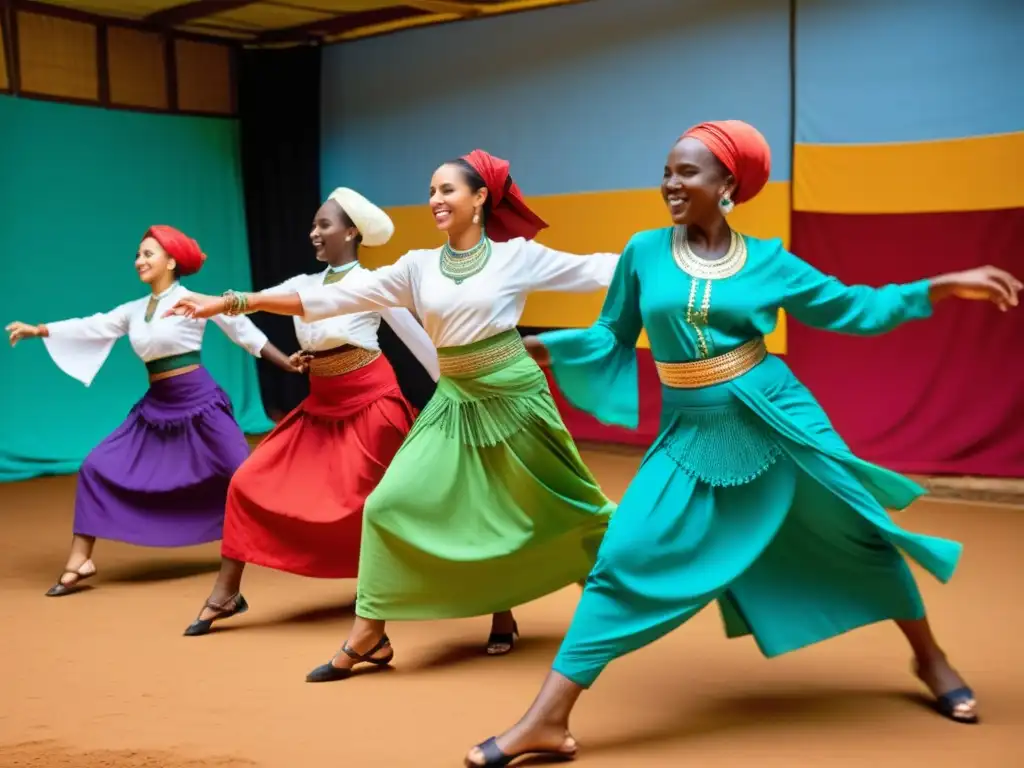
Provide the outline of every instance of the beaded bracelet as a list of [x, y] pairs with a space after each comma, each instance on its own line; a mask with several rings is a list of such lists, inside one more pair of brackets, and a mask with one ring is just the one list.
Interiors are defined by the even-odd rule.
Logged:
[[232, 290], [228, 290], [222, 294], [226, 300], [226, 306], [224, 314], [231, 316], [246, 314], [248, 310], [248, 298], [245, 294], [236, 292]]

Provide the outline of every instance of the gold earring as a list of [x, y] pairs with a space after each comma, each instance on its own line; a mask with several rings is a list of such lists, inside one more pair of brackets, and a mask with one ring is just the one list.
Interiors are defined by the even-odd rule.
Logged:
[[473, 224], [479, 224], [480, 220], [479, 210], [475, 210], [474, 215], [472, 220]]

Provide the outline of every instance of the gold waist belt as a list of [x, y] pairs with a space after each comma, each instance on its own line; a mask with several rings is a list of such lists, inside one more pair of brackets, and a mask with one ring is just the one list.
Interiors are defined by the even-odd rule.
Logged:
[[347, 345], [335, 349], [317, 353], [309, 360], [309, 374], [318, 377], [332, 377], [349, 373], [365, 366], [373, 362], [380, 356], [380, 352]]
[[440, 375], [447, 377], [473, 376], [496, 370], [528, 353], [517, 330], [512, 329], [480, 342], [459, 347], [439, 348], [438, 357]]
[[703, 360], [681, 363], [669, 363], [655, 362], [660, 382], [667, 387], [683, 389], [692, 389], [710, 386], [726, 382], [738, 377], [755, 367], [767, 356], [767, 348], [763, 336], [747, 342], [727, 353]]

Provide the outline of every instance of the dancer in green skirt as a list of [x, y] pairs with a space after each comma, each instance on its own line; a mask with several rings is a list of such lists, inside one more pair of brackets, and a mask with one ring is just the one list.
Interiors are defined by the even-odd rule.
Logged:
[[358, 662], [386, 665], [394, 655], [385, 631], [385, 620], [416, 620], [493, 615], [488, 654], [509, 652], [519, 631], [510, 609], [586, 578], [614, 508], [580, 458], [551, 397], [544, 372], [528, 354], [516, 328], [529, 292], [537, 290], [591, 292], [608, 287], [619, 254], [575, 255], [554, 251], [532, 240], [546, 224], [527, 207], [510, 176], [508, 163], [479, 150], [437, 169], [431, 182], [430, 207], [438, 228], [449, 236], [445, 247], [407, 252], [394, 264], [332, 285], [280, 296], [230, 294], [220, 298], [192, 296], [171, 311], [195, 317], [258, 311], [304, 316], [306, 321], [388, 307], [406, 307], [418, 317], [438, 350], [441, 377], [436, 390], [381, 481], [366, 501], [360, 552], [355, 624], [339, 655], [307, 676], [310, 682], [344, 679]]
[[942, 713], [959, 722], [977, 722], [974, 695], [947, 660], [929, 628], [922, 600], [902, 551], [944, 583], [951, 577], [961, 552], [960, 543], [906, 532], [892, 521], [885, 508], [903, 508], [924, 492], [915, 483], [856, 458], [833, 429], [821, 408], [780, 358], [767, 354], [764, 336], [773, 330], [780, 307], [807, 325], [850, 334], [880, 334], [906, 322], [930, 317], [934, 302], [950, 296], [994, 301], [1003, 310], [1016, 305], [1021, 283], [1003, 271], [989, 267], [881, 289], [842, 285], [786, 251], [779, 240], [762, 240], [733, 232], [724, 217], [734, 206], [755, 196], [769, 179], [769, 145], [755, 129], [736, 120], [695, 126], [672, 148], [661, 189], [675, 226], [636, 234], [623, 253], [598, 322], [590, 329], [551, 332], [525, 341], [535, 357], [550, 364], [557, 383], [574, 405], [609, 423], [636, 428], [638, 391], [635, 345], [642, 327], [647, 331], [663, 388], [662, 429], [613, 517], [569, 631], [536, 701], [517, 725], [469, 750], [466, 766], [499, 766], [530, 752], [572, 758], [578, 747], [569, 732], [569, 716], [580, 693], [592, 685], [609, 662], [659, 639], [717, 600], [730, 638], [751, 634], [765, 656], [777, 656], [874, 622], [894, 619], [911, 644], [919, 677], [935, 696]]

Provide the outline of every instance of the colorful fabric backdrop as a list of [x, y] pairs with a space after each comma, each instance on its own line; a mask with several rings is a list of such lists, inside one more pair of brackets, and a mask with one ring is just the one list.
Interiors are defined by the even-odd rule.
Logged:
[[[179, 117], [107, 110], [0, 96], [0, 277], [4, 286], [3, 321], [41, 322], [93, 314], [146, 294], [132, 266], [139, 239], [150, 223], [174, 224], [198, 239], [209, 257], [202, 272], [184, 282], [197, 290], [220, 291], [226, 286], [250, 286], [248, 255], [237, 155], [237, 124], [228, 119]], [[41, 343], [32, 339], [0, 350], [0, 482], [76, 471], [86, 453], [122, 420], [147, 387], [146, 370], [122, 338], [90, 388], [63, 374], [49, 359]], [[207, 367], [232, 398], [238, 421], [249, 432], [264, 432], [271, 426], [261, 406], [253, 359], [209, 324], [203, 354]]]
[[[1018, 74], [1024, 71], [1024, 3], [914, 0], [837, 4], [800, 0], [796, 33], [796, 148], [794, 164], [793, 249], [805, 259], [846, 281], [878, 285], [990, 264], [1024, 274], [1024, 106]], [[861, 456], [901, 471], [1024, 477], [1024, 311], [1003, 315], [992, 306], [951, 302], [940, 306], [933, 320], [868, 340], [835, 336], [790, 324], [790, 364], [823, 404], [839, 430]]]

